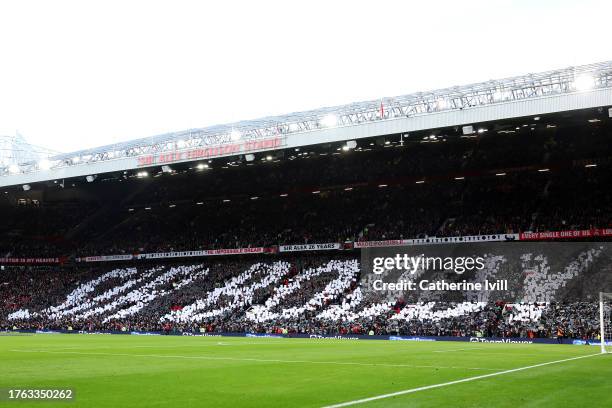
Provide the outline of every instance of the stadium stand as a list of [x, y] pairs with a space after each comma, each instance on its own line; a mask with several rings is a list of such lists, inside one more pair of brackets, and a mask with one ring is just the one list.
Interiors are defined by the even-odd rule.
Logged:
[[[393, 334], [450, 336], [548, 337], [559, 336], [596, 338], [598, 330], [597, 308], [594, 303], [562, 300], [568, 284], [587, 277], [590, 266], [603, 254], [595, 248], [578, 256], [563, 270], [527, 252], [513, 273], [524, 286], [514, 302], [479, 296], [458, 300], [435, 299], [425, 293], [416, 298], [375, 299], [363, 290], [358, 243], [417, 238], [516, 234], [571, 230], [599, 231], [612, 227], [612, 194], [607, 186], [612, 185], [612, 129], [609, 121], [591, 123], [581, 117], [557, 118], [562, 123], [516, 124], [474, 137], [444, 135], [368, 141], [347, 153], [335, 146], [315, 146], [256, 163], [217, 160], [200, 169], [189, 165], [143, 178], [119, 173], [68, 188], [49, 183], [38, 196], [7, 192], [0, 201], [6, 221], [0, 225], [0, 259], [42, 259], [41, 265], [6, 264], [0, 272], [0, 328], [5, 329], [49, 329], [187, 332], [229, 332], [339, 334]], [[138, 254], [251, 248], [255, 254], [210, 258], [164, 256], [139, 259]], [[334, 243], [333, 252], [283, 254], [278, 248], [286, 244]], [[499, 272], [494, 260], [477, 280], [493, 277]], [[117, 256], [113, 264], [102, 262], [105, 255]]]

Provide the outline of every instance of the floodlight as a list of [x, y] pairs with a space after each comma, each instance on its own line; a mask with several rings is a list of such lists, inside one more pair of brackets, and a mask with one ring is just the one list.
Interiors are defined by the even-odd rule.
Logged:
[[196, 166], [198, 170], [202, 170], [209, 167], [208, 164], [200, 163]]
[[90, 175], [86, 176], [86, 181], [90, 183], [94, 181], [95, 180], [97, 176], [95, 175]]
[[31, 188], [32, 187], [28, 184], [24, 184], [22, 187], [24, 191], [29, 191]]
[[148, 172], [146, 171], [142, 171], [137, 173], [137, 177], [141, 178], [148, 177]]
[[577, 77], [574, 82], [574, 86], [576, 90], [580, 91], [584, 91], [589, 90], [593, 88], [595, 84], [595, 80], [592, 75], [586, 74], [582, 74]]
[[161, 168], [163, 173], [171, 173], [172, 171], [171, 167], [167, 165], [163, 165]]
[[43, 160], [39, 161], [38, 166], [40, 170], [49, 170], [51, 166], [51, 163], [46, 159], [41, 159]]
[[463, 135], [469, 135], [474, 133], [474, 129], [473, 126], [469, 125], [467, 126], [463, 126], [462, 129]]
[[254, 161], [255, 157], [254, 154], [246, 154], [245, 156], [245, 160], [248, 162], [250, 162]]
[[337, 125], [338, 121], [336, 115], [332, 114], [328, 114], [321, 119], [320, 123], [325, 127], [333, 127]]
[[10, 173], [16, 174], [20, 172], [20, 167], [15, 164], [11, 164], [8, 169]]
[[439, 110], [443, 110], [448, 108], [448, 104], [447, 100], [442, 98], [443, 99], [438, 99], [436, 102], [437, 107]]

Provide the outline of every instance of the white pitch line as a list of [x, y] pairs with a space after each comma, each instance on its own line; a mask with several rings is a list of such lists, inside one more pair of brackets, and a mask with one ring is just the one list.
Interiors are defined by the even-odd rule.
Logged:
[[444, 353], [451, 352], [464, 351], [481, 350], [484, 348], [461, 348], [457, 349], [441, 350], [436, 350], [432, 352], [436, 353]]
[[390, 367], [416, 368], [433, 369], [454, 369], [473, 370], [496, 371], [501, 370], [497, 368], [466, 367], [456, 366], [445, 366], [423, 365], [401, 364], [371, 363], [332, 361], [291, 360], [269, 359], [245, 358], [222, 357], [204, 356], [163, 355], [151, 354], [111, 353], [86, 352], [64, 351], [36, 350], [16, 350], [10, 350], [11, 352], [32, 353], [63, 354], [102, 356], [138, 357], [161, 358], [172, 358], [185, 359], [208, 360], [231, 361], [260, 362], [287, 363], [312, 364], [344, 365], [355, 366]]
[[384, 394], [376, 396], [330, 405], [323, 407], [324, 408], [338, 408], [360, 404], [369, 402], [393, 397], [427, 390], [437, 388], [473, 381], [521, 371], [569, 361], [570, 361], [603, 355], [600, 353], [588, 355], [553, 361], [538, 364], [534, 365], [516, 368], [493, 373], [476, 376], [448, 382], [444, 383], [436, 384]]
[[293, 342], [289, 343], [285, 342], [237, 342], [219, 341], [215, 343], [208, 342], [208, 343], [189, 344], [167, 345], [138, 345], [126, 346], [124, 347], [119, 345], [107, 346], [99, 346], [91, 347], [87, 346], [67, 347], [52, 347], [53, 351], [74, 350], [92, 350], [115, 349], [126, 349], [149, 348], [161, 349], [166, 348], [193, 348], [206, 347], [229, 346], [250, 346], [252, 345], [257, 346], [261, 345], [270, 346], [304, 344], [329, 344], [327, 343], [319, 343], [312, 341]]

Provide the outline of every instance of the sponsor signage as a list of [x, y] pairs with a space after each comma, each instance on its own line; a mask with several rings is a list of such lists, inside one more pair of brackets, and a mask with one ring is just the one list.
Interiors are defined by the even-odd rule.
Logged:
[[437, 341], [437, 339], [432, 337], [411, 337], [393, 336], [389, 336], [389, 340], [394, 341], [415, 341], [419, 342], [426, 341], [426, 342]]
[[470, 337], [468, 342], [483, 343], [498, 343], [521, 344], [534, 344], [534, 339], [514, 338], [494, 338], [474, 337]]
[[[318, 340], [380, 340], [426, 342], [439, 341], [467, 342], [480, 343], [505, 344], [548, 344], [593, 345], [599, 346], [601, 342], [594, 339], [587, 340], [577, 339], [533, 338], [504, 338], [437, 336], [365, 335], [323, 335], [296, 333], [290, 334], [252, 333], [222, 332], [207, 333], [191, 332], [152, 332], [130, 331], [88, 331], [82, 330], [78, 331], [60, 330], [16, 330], [17, 333], [58, 334], [107, 334], [130, 335], [165, 335], [204, 337], [238, 337], [261, 338], [298, 338]], [[612, 346], [612, 341], [606, 341], [606, 346]]]

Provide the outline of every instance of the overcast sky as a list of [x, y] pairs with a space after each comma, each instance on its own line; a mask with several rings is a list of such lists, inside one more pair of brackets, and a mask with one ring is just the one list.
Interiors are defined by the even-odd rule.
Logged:
[[0, 134], [14, 134], [17, 129], [29, 142], [65, 152], [172, 131], [439, 88], [612, 59], [610, 21], [612, 2], [608, 0], [472, 1], [277, 1], [98, 1], [1, 1], [0, 6]]

